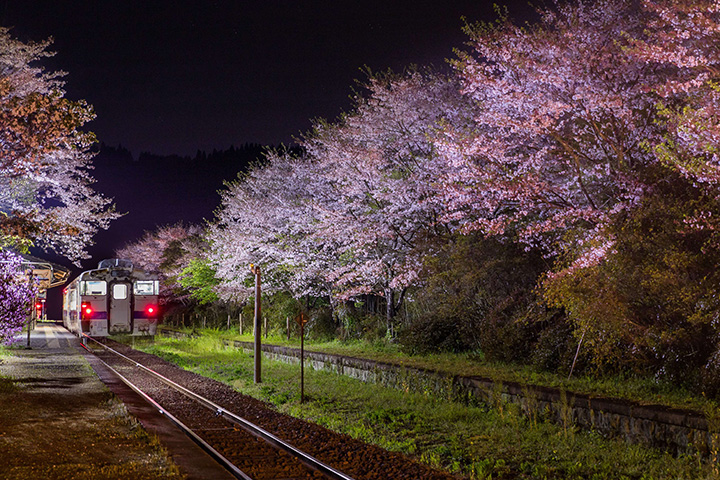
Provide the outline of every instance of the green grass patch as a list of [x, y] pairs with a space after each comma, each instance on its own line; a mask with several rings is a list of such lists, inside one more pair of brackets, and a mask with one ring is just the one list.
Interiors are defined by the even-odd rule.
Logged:
[[137, 342], [136, 347], [165, 358], [187, 369], [231, 385], [242, 393], [267, 401], [279, 411], [317, 423], [387, 449], [402, 452], [430, 465], [473, 479], [645, 479], [693, 479], [716, 478], [713, 466], [698, 455], [673, 456], [656, 449], [603, 438], [596, 433], [578, 431], [570, 425], [557, 425], [544, 420], [542, 412], [531, 418], [521, 415], [516, 405], [499, 403], [492, 408], [482, 405], [468, 405], [444, 401], [431, 394], [406, 393], [306, 367], [306, 402], [301, 405], [299, 397], [299, 366], [263, 359], [263, 384], [253, 384], [253, 355], [223, 345], [218, 335], [182, 340], [160, 338], [154, 343]]
[[[647, 405], [662, 405], [675, 408], [691, 409], [703, 412], [720, 408], [717, 401], [697, 395], [669, 383], [633, 375], [605, 377], [585, 376], [570, 378], [549, 372], [539, 371], [529, 366], [496, 363], [486, 361], [481, 352], [454, 354], [449, 353], [425, 355], [408, 355], [401, 351], [398, 345], [381, 340], [375, 342], [357, 341], [343, 342], [336, 340], [327, 342], [305, 341], [305, 350], [362, 358], [405, 366], [446, 372], [452, 375], [477, 376], [504, 383], [515, 382], [522, 384], [549, 387], [592, 396], [624, 399]], [[254, 341], [250, 334], [240, 335], [235, 331], [203, 329], [193, 331], [207, 338], [213, 338], [220, 342], [223, 340]], [[263, 343], [299, 348], [299, 339], [293, 337], [289, 342], [284, 336], [270, 335], [267, 339], [263, 337]], [[189, 329], [177, 329], [186, 333], [194, 332]]]

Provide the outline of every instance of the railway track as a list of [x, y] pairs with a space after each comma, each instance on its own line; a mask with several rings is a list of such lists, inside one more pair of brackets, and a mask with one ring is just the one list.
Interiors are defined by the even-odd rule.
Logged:
[[106, 366], [112, 370], [129, 386], [164, 414], [236, 477], [245, 480], [282, 479], [312, 479], [355, 480], [350, 477], [286, 442], [252, 422], [197, 393], [123, 353], [87, 336], [86, 349], [97, 356]]
[[361, 442], [350, 437], [275, 411], [259, 400], [241, 394], [224, 384], [182, 369], [158, 357], [131, 349], [129, 346], [108, 340], [101, 343], [86, 336], [87, 348], [170, 419], [188, 430], [188, 434], [192, 437], [238, 478], [258, 480], [271, 479], [337, 479], [350, 480], [452, 480], [456, 477], [413, 461], [404, 455]]

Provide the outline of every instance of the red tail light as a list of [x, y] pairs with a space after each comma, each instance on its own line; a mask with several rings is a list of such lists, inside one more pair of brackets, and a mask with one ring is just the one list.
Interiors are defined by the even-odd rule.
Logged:
[[35, 309], [37, 310], [41, 310], [42, 308], [42, 304], [40, 303], [36, 303], [35, 305]]
[[145, 313], [146, 313], [148, 317], [153, 318], [151, 317], [156, 317], [158, 312], [158, 309], [156, 305], [147, 305], [145, 308]]
[[92, 318], [93, 310], [90, 304], [84, 303], [82, 304], [81, 305], [81, 312], [84, 319]]

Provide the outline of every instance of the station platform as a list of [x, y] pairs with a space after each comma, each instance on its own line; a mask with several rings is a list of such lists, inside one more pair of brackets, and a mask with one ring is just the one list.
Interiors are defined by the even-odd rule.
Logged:
[[0, 459], [0, 479], [62, 479], [66, 478], [109, 479], [133, 478], [137, 480], [159, 478], [204, 480], [234, 478], [214, 461], [198, 446], [176, 428], [170, 421], [123, 383], [99, 361], [81, 347], [79, 339], [60, 325], [53, 323], [40, 323], [31, 333], [28, 349], [26, 332], [18, 338], [18, 344], [0, 356]]

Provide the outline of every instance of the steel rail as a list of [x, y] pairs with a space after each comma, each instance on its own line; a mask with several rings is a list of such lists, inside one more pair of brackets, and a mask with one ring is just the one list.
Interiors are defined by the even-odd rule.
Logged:
[[[119, 372], [102, 359], [97, 358], [102, 364], [120, 378], [124, 383], [138, 394], [183, 431], [187, 435], [224, 467], [230, 471], [236, 478], [243, 480], [254, 480], [246, 474], [219, 452], [199, 436], [195, 432], [176, 417], [170, 413], [156, 401]], [[94, 353], [85, 345], [81, 343], [81, 346], [89, 352]]]
[[221, 416], [241, 426], [254, 435], [269, 443], [277, 448], [290, 454], [309, 467], [321, 472], [333, 480], [356, 480], [351, 477], [337, 470], [279, 438], [244, 418], [229, 411], [208, 399], [197, 394], [134, 360], [89, 336], [82, 334], [85, 338], [89, 339], [114, 354], [156, 377], [163, 382], [209, 409], [214, 411], [217, 416]]

